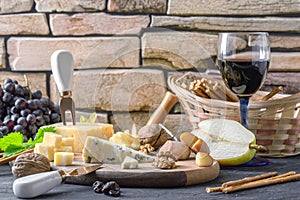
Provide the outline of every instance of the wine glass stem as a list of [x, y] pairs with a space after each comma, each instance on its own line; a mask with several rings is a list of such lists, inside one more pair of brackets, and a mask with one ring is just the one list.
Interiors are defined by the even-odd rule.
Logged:
[[240, 120], [242, 125], [246, 128], [248, 128], [248, 111], [249, 97], [241, 97], [239, 98], [240, 108]]

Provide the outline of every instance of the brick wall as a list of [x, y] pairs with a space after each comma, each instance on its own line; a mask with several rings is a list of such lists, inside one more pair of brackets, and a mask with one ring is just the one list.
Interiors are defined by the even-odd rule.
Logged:
[[[139, 127], [144, 125], [153, 111], [162, 100], [167, 89], [167, 79], [170, 73], [182, 71], [215, 69], [214, 62], [217, 51], [217, 33], [227, 31], [266, 31], [270, 33], [272, 53], [270, 69], [264, 88], [268, 90], [277, 85], [284, 85], [284, 93], [295, 93], [299, 91], [300, 73], [300, 36], [300, 0], [269, 0], [265, 1], [255, 0], [191, 0], [185, 1], [177, 0], [0, 0], [0, 82], [7, 77], [15, 78], [24, 84], [23, 74], [27, 74], [32, 89], [39, 88], [55, 102], [59, 99], [56, 86], [51, 75], [50, 56], [55, 50], [64, 49], [71, 51], [74, 57], [75, 69], [73, 84], [73, 95], [78, 111], [78, 116], [88, 114], [95, 110], [98, 112], [98, 121], [114, 123], [116, 130], [123, 129], [130, 129], [134, 122]], [[190, 128], [185, 116], [180, 114], [169, 114], [165, 125], [176, 133]]]

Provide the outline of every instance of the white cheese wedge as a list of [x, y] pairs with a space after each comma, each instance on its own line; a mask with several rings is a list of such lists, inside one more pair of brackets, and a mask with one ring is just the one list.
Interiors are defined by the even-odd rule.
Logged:
[[94, 136], [100, 138], [102, 138], [108, 140], [114, 133], [113, 126], [112, 124], [96, 123], [82, 123], [78, 122], [75, 126], [69, 123], [65, 126], [61, 123], [54, 124], [52, 125], [56, 127], [56, 133], [61, 135], [64, 137], [70, 137], [74, 138], [74, 146], [73, 151], [76, 153], [81, 153], [87, 136]]
[[96, 159], [100, 163], [106, 163], [108, 164], [119, 163], [121, 164], [125, 158], [127, 156], [131, 157], [142, 163], [150, 162], [154, 162], [154, 157], [132, 149], [127, 147], [112, 143], [112, 142], [99, 138], [91, 136], [88, 136], [85, 142], [85, 143], [82, 155], [83, 159], [85, 162], [89, 162], [92, 158]]
[[37, 153], [42, 154], [47, 157], [50, 162], [54, 160], [54, 146], [42, 143], [38, 143], [35, 145], [34, 152], [35, 153]]
[[62, 141], [62, 137], [61, 135], [50, 132], [46, 132], [44, 133], [43, 142], [45, 144], [47, 144], [54, 147], [55, 148], [57, 148], [61, 146]]
[[74, 153], [70, 152], [58, 152], [54, 153], [54, 163], [52, 163], [56, 166], [65, 166], [72, 165], [74, 158]]
[[138, 161], [135, 159], [128, 156], [126, 156], [121, 165], [121, 168], [124, 169], [134, 169], [138, 168]]

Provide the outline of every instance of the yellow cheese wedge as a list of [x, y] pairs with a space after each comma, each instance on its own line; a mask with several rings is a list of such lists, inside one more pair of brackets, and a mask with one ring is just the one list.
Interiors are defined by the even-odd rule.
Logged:
[[50, 162], [54, 160], [54, 146], [53, 146], [46, 144], [42, 143], [38, 143], [35, 145], [34, 152], [35, 153], [37, 153], [42, 154], [46, 156]]
[[57, 152], [55, 153], [54, 154], [54, 165], [57, 166], [65, 166], [72, 165], [74, 158], [74, 153], [72, 152]]
[[54, 147], [54, 152], [73, 152], [73, 150], [72, 146], [63, 146], [55, 148]]
[[84, 146], [85, 141], [87, 137], [88, 136], [92, 136], [100, 138], [107, 140], [114, 134], [113, 126], [112, 124], [96, 123], [82, 123], [78, 122], [75, 126], [70, 124], [68, 124], [65, 126], [61, 123], [54, 124], [52, 125], [56, 127], [56, 133], [64, 136], [65, 137], [66, 135], [71, 136], [71, 134], [74, 139], [74, 147], [73, 151], [76, 153], [81, 153]]
[[74, 148], [74, 138], [72, 137], [63, 137], [62, 140], [61, 146], [71, 146], [73, 150]]
[[44, 144], [47, 144], [54, 147], [55, 148], [60, 147], [62, 142], [62, 137], [61, 135], [49, 132], [45, 132], [44, 134], [43, 141]]

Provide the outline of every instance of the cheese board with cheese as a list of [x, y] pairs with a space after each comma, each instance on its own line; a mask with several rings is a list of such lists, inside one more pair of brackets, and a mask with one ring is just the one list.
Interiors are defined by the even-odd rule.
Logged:
[[[176, 161], [176, 167], [172, 169], [159, 169], [152, 166], [152, 163], [139, 163], [138, 168], [134, 169], [122, 169], [120, 164], [103, 164], [101, 168], [92, 173], [86, 175], [74, 177], [70, 177], [66, 179], [66, 183], [79, 184], [86, 185], [90, 185], [97, 180], [104, 182], [111, 181], [115, 181], [122, 187], [151, 187], [155, 188], [164, 187], [179, 187], [192, 185], [196, 185], [210, 181], [211, 181], [218, 177], [220, 169], [220, 167], [217, 161], [214, 161], [212, 165], [208, 167], [200, 167], [195, 164], [195, 158], [190, 158], [192, 159], [181, 161]], [[82, 166], [93, 165], [89, 163], [85, 163], [80, 159], [81, 155], [76, 153], [75, 159], [72, 166], [52, 166], [53, 169], [57, 169], [68, 170]]]

